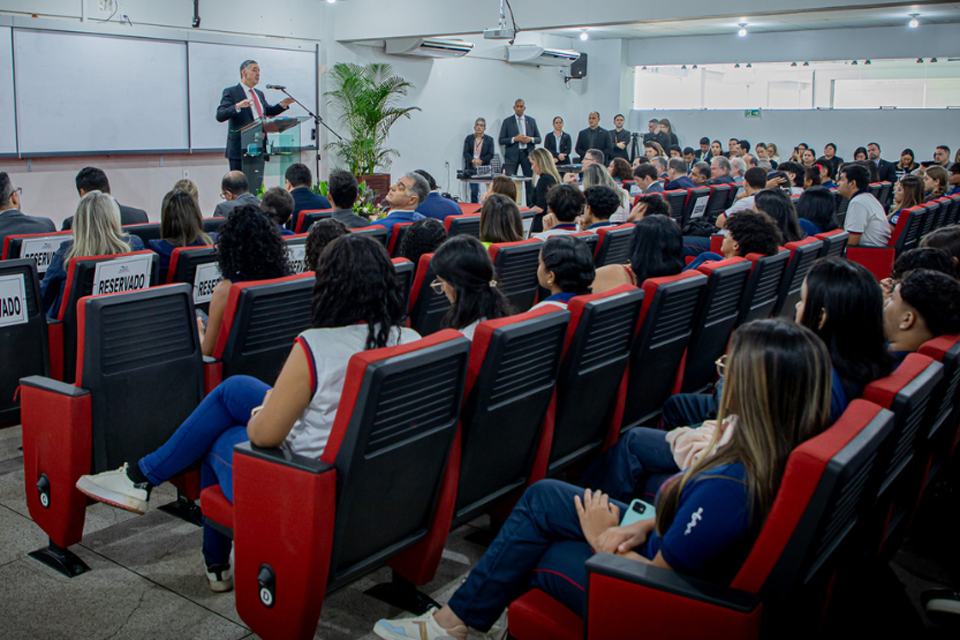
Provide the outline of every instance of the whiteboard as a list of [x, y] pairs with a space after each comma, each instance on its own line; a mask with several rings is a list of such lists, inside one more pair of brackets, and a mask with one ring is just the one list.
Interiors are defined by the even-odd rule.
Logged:
[[187, 150], [189, 146], [186, 53], [186, 43], [161, 40], [14, 29], [14, 58], [20, 154]]
[[[275, 104], [286, 97], [282, 92], [266, 89], [266, 84], [283, 84], [289, 93], [317, 114], [317, 64], [315, 50], [289, 50], [190, 42], [188, 46], [189, 58], [189, 69], [191, 148], [195, 150], [225, 149], [229, 123], [217, 123], [215, 116], [224, 88], [237, 84], [240, 78], [239, 65], [246, 59], [256, 59], [261, 69], [260, 84], [256, 87], [263, 92], [269, 105]], [[301, 129], [302, 147], [314, 146], [311, 136], [312, 122], [305, 122]], [[308, 115], [300, 106], [294, 104], [281, 115], [290, 117]]]
[[14, 88], [11, 39], [11, 29], [3, 26], [0, 30], [0, 154], [16, 154], [16, 125], [14, 109]]

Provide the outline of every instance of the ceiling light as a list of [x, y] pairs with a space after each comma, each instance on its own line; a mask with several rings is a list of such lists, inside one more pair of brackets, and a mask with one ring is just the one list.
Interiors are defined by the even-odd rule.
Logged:
[[792, 62], [791, 67], [796, 67], [798, 66], [796, 62]]
[[911, 28], [917, 28], [919, 25], [918, 16], [920, 15], [917, 13], [912, 13], [908, 15], [912, 18], [907, 25]]
[[857, 60], [853, 60], [851, 64], [854, 66], [856, 66], [858, 65], [858, 61]]
[[588, 40], [589, 36], [586, 29], [583, 29], [579, 36], [580, 40], [584, 41]]
[[931, 64], [932, 63], [937, 63], [938, 61], [939, 60], [935, 57], [934, 57], [930, 59]]
[[646, 66], [642, 66], [642, 70], [645, 71], [647, 70], [647, 67]]
[[692, 69], [696, 70], [697, 68], [698, 70], [698, 65], [696, 64], [695, 63], [692, 67]]
[[807, 67], [811, 66], [809, 65], [811, 64], [807, 61], [805, 61], [802, 66]]
[[869, 60], [866, 60], [864, 64], [867, 65], [872, 65], [871, 60], [867, 59]]
[[336, 2], [336, 0], [325, 0], [328, 2], [326, 3], [332, 4]]
[[749, 63], [745, 66], [748, 68], [752, 68], [752, 63]]
[[686, 70], [687, 68], [686, 64], [682, 65], [681, 69]]
[[923, 59], [922, 58], [918, 58], [916, 62], [919, 64], [921, 64], [923, 63]]
[[746, 28], [747, 24], [746, 22], [742, 22], [738, 24], [740, 28], [738, 32], [738, 36], [740, 37], [744, 37], [748, 34]]
[[736, 63], [734, 67], [735, 68], [739, 69], [740, 68], [740, 64], [738, 63]]

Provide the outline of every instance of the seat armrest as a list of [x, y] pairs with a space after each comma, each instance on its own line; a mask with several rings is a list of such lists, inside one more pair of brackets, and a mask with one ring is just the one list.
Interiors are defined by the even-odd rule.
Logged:
[[27, 387], [45, 392], [52, 393], [73, 398], [89, 395], [89, 391], [77, 386], [43, 376], [37, 376], [35, 375], [19, 379], [21, 387]]
[[265, 448], [256, 446], [249, 442], [244, 442], [233, 447], [236, 453], [305, 472], [315, 474], [319, 474], [336, 469], [333, 465], [320, 460], [292, 453], [280, 448]]
[[211, 356], [203, 355], [203, 373], [205, 394], [211, 393], [223, 380], [222, 365], [222, 361]]

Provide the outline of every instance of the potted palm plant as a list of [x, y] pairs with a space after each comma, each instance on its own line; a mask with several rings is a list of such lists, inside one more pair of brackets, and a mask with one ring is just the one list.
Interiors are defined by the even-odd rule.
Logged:
[[324, 94], [328, 99], [328, 105], [339, 112], [339, 122], [346, 132], [344, 139], [327, 144], [325, 149], [334, 150], [349, 171], [381, 196], [390, 188], [390, 173], [377, 173], [377, 169], [388, 170], [393, 156], [399, 156], [399, 151], [386, 147], [387, 137], [392, 126], [402, 117], [410, 118], [411, 111], [420, 111], [419, 107], [400, 107], [398, 103], [413, 85], [394, 73], [390, 64], [375, 63], [360, 65], [349, 63], [337, 63], [330, 71], [331, 90]]

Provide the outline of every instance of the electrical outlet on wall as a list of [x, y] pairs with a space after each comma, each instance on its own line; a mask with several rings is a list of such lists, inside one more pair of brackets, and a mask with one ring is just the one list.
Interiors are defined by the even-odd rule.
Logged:
[[189, 179], [189, 170], [187, 169], [183, 169], [183, 176], [182, 174], [183, 179]]

